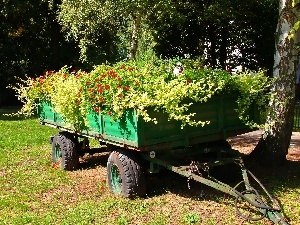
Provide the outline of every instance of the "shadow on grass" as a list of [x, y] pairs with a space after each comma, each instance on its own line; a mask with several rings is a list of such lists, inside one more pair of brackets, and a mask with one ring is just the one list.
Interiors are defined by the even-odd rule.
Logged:
[[[187, 178], [163, 168], [158, 174], [147, 174], [147, 193], [148, 197], [162, 195], [168, 192], [195, 199], [200, 197], [208, 200], [209, 199], [211, 200], [224, 195], [225, 193], [210, 187], [202, 183], [191, 180], [189, 182]], [[289, 162], [283, 167], [264, 167], [247, 161], [246, 168], [251, 171], [266, 188], [272, 196], [283, 192], [287, 189], [294, 189], [300, 187], [300, 162]], [[85, 170], [92, 169], [98, 166], [106, 167], [109, 153], [101, 153], [91, 156], [85, 156], [81, 161], [79, 169], [83, 169]], [[233, 182], [225, 182], [220, 175], [215, 177], [233, 187], [241, 180], [239, 175], [239, 180]], [[256, 182], [250, 179], [250, 184], [256, 187]], [[232, 178], [233, 175], [231, 171], [230, 174], [221, 174]], [[238, 171], [235, 172], [240, 175]]]
[[37, 115], [33, 115], [29, 117], [26, 117], [22, 115], [15, 115], [20, 109], [20, 107], [13, 107], [11, 108], [0, 108], [0, 121], [21, 121], [27, 119], [36, 119], [37, 117]]
[[[147, 188], [149, 197], [166, 194], [164, 193], [169, 192], [174, 194], [200, 201], [205, 200], [211, 200], [216, 201], [225, 195], [230, 196], [203, 183], [198, 182], [193, 180], [188, 180], [188, 178], [180, 175], [168, 170], [164, 170], [157, 174], [148, 174], [148, 184]], [[233, 182], [226, 182], [227, 178], [222, 177], [218, 174], [210, 172], [211, 175], [222, 182], [226, 183], [232, 187], [236, 185], [240, 180]]]
[[[284, 193], [288, 189], [295, 189], [300, 187], [300, 163], [294, 162], [287, 162], [286, 166], [278, 167], [265, 167], [254, 164], [248, 164], [247, 169], [252, 172], [267, 190], [273, 196], [279, 193]], [[182, 190], [188, 190], [187, 185], [187, 178], [182, 177], [174, 173], [167, 171], [166, 175], [162, 174], [158, 174], [159, 178], [159, 182], [162, 182], [166, 189], [177, 194], [182, 194], [186, 195], [188, 193], [185, 191], [181, 193]], [[190, 197], [193, 197], [194, 194], [199, 195], [204, 190], [210, 192], [224, 194], [223, 192], [214, 189], [198, 182], [192, 181], [191, 185], [191, 193]], [[255, 188], [259, 189], [257, 183], [252, 179], [250, 179], [250, 183]], [[231, 186], [231, 187], [235, 186], [237, 182], [224, 182]], [[228, 174], [228, 176], [232, 176], [232, 174]], [[219, 179], [218, 177], [215, 178]]]
[[[296, 203], [298, 201], [300, 192], [299, 193], [300, 183], [300, 162], [286, 161], [285, 166], [263, 166], [258, 164], [251, 161], [246, 161], [247, 168], [254, 174], [265, 187], [274, 199], [277, 200], [279, 205], [282, 210], [281, 213], [285, 216], [288, 221], [291, 219], [287, 217], [285, 212], [283, 210], [282, 201], [287, 203], [294, 202]], [[280, 198], [282, 202], [279, 199]]]
[[97, 153], [93, 155], [86, 155], [80, 159], [80, 164], [78, 169], [81, 169], [86, 170], [95, 168], [99, 166], [106, 167], [107, 163], [107, 162], [109, 155], [106, 151], [105, 153]]
[[25, 118], [24, 116], [13, 116], [2, 114], [0, 112], [0, 120], [3, 121], [21, 121], [27, 119], [32, 119], [36, 117], [29, 118]]
[[[10, 107], [0, 108], [0, 120], [5, 121], [20, 121], [26, 119], [28, 119], [23, 116], [13, 115], [16, 113], [20, 110], [20, 107], [16, 106], [14, 107]], [[32, 118], [34, 118], [33, 116]]]
[[287, 161], [285, 165], [283, 166], [262, 166], [253, 162], [246, 161], [247, 168], [252, 172], [253, 172], [256, 177], [263, 183], [270, 192], [271, 194], [279, 193], [277, 192], [282, 192], [287, 189], [292, 189], [299, 188], [300, 186], [300, 162], [297, 162]]
[[[189, 198], [200, 203], [202, 201], [213, 201], [222, 204], [229, 204], [234, 208], [234, 197], [210, 187], [202, 183], [191, 180], [189, 182], [187, 178], [163, 168], [159, 174], [147, 174], [147, 198], [151, 198], [164, 195], [170, 193], [186, 198]], [[248, 170], [252, 172], [268, 191], [275, 200], [279, 200], [275, 197], [278, 196], [282, 201], [287, 202], [295, 201], [298, 198], [300, 185], [300, 163], [292, 162], [287, 162], [285, 166], [281, 166], [267, 167], [258, 165], [250, 161], [245, 161]], [[80, 169], [88, 170], [97, 167], [97, 166], [106, 167], [107, 161], [109, 154], [107, 153], [101, 153], [84, 159], [81, 163]], [[250, 177], [250, 183], [261, 195], [265, 196], [263, 191]], [[239, 181], [228, 183], [233, 188]], [[295, 188], [295, 195], [285, 195], [286, 192], [291, 193]], [[289, 220], [284, 211], [280, 213], [285, 216], [287, 220]], [[280, 208], [283, 209], [279, 201]], [[232, 176], [232, 173], [226, 175]], [[267, 203], [272, 206], [269, 201]]]
[[[284, 210], [282, 202], [288, 203], [292, 202], [296, 203], [299, 198], [300, 178], [300, 163], [292, 162], [287, 162], [286, 166], [278, 167], [264, 167], [249, 163], [248, 168], [267, 190], [277, 204], [273, 204], [262, 189], [257, 182], [250, 178], [250, 185], [257, 190], [259, 194], [263, 197], [265, 203], [272, 207], [281, 209], [280, 213], [285, 219], [287, 221], [291, 222], [291, 218], [289, 218]], [[197, 201], [213, 201], [222, 204], [230, 204], [233, 208], [234, 206], [235, 197], [229, 195], [224, 192], [219, 191], [204, 184], [194, 181], [189, 181], [190, 190], [188, 186], [187, 178], [181, 177], [181, 176], [170, 171], [163, 171], [161, 174], [153, 175], [148, 180], [147, 193], [148, 191], [148, 197], [151, 197], [163, 195], [169, 192], [177, 195]], [[232, 182], [227, 184], [233, 187], [239, 182]], [[244, 191], [244, 185], [241, 185]], [[242, 191], [238, 187], [238, 191]]]

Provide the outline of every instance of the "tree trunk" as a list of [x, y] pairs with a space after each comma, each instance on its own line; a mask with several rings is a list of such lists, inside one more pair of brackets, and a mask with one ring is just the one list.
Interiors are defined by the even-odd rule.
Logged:
[[295, 46], [297, 38], [288, 39], [288, 35], [296, 21], [296, 16], [292, 11], [292, 0], [280, 0], [279, 11], [279, 17], [275, 45], [275, 55], [273, 71], [273, 76], [277, 78], [271, 91], [274, 97], [269, 103], [270, 109], [267, 118], [264, 133], [254, 151], [251, 155], [255, 157], [259, 161], [265, 164], [279, 165], [284, 164], [290, 143], [293, 126], [293, 120], [295, 101], [296, 68], [297, 62], [297, 52]]
[[50, 46], [52, 55], [51, 55], [49, 64], [50, 68], [48, 69], [57, 70], [60, 68], [60, 60], [61, 56], [60, 51], [60, 40], [64, 38], [61, 32], [61, 28], [56, 18], [56, 14], [58, 9], [58, 7], [61, 3], [61, 0], [54, 0], [52, 4], [53, 4], [52, 8], [48, 8], [48, 18], [50, 26], [51, 41]]
[[216, 67], [217, 65], [217, 55], [216, 51], [217, 47], [216, 44], [217, 40], [216, 35], [216, 31], [215, 33], [216, 27], [212, 24], [210, 24], [208, 28], [208, 33], [210, 45], [208, 52], [210, 57], [210, 62], [212, 67]]
[[135, 58], [137, 52], [138, 44], [138, 37], [140, 29], [141, 21], [141, 13], [138, 12], [136, 16], [133, 17], [133, 27], [131, 40], [130, 53], [130, 57], [131, 59]]
[[221, 38], [220, 55], [220, 64], [223, 69], [226, 69], [227, 50], [228, 42], [228, 33], [229, 35], [228, 26], [228, 22], [226, 21], [227, 22], [223, 22], [221, 30]]

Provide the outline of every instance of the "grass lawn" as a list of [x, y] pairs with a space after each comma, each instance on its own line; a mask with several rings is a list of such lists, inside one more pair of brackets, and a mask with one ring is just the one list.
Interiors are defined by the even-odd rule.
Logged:
[[[1, 116], [5, 112], [1, 110], [0, 114], [0, 225], [5, 224], [21, 225], [26, 224], [113, 224], [143, 224], [147, 225], [182, 224], [227, 224], [273, 224], [266, 219], [256, 222], [248, 222], [239, 217], [236, 213], [234, 205], [234, 198], [230, 196], [199, 183], [191, 182], [191, 189], [187, 189], [187, 179], [171, 172], [165, 171], [157, 175], [152, 175], [147, 178], [147, 198], [131, 200], [112, 195], [107, 189], [105, 181], [106, 177], [106, 163], [108, 156], [107, 152], [92, 157], [86, 156], [82, 159], [80, 167], [77, 171], [65, 172], [52, 167], [51, 158], [51, 148], [49, 142], [49, 137], [56, 134], [58, 130], [40, 125], [37, 119], [23, 119]], [[292, 225], [300, 224], [300, 165], [296, 163], [289, 163], [285, 168], [263, 168], [249, 164], [250, 169], [274, 196], [280, 200], [286, 215]]]

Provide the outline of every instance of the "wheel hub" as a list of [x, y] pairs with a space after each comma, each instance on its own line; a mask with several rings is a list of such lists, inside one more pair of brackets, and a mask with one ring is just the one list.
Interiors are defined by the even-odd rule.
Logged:
[[114, 193], [118, 194], [121, 193], [122, 182], [121, 175], [117, 166], [115, 165], [114, 164], [111, 168], [111, 181]]

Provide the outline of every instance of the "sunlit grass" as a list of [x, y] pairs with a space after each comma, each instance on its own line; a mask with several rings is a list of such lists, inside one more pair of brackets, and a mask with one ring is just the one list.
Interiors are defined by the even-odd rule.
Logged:
[[[188, 191], [186, 179], [176, 174], [169, 172], [151, 176], [147, 178], [147, 198], [131, 200], [112, 195], [107, 189], [105, 183], [107, 154], [91, 157], [86, 157], [78, 171], [68, 172], [57, 170], [51, 166], [51, 148], [49, 142], [50, 136], [55, 135], [59, 130], [40, 125], [36, 118], [27, 119], [9, 118], [0, 115], [0, 224], [80, 224], [137, 224], [154, 225], [177, 224], [255, 224], [245, 221], [236, 215], [234, 204], [234, 198], [199, 183], [192, 184], [192, 189]], [[286, 214], [291, 220], [290, 224], [300, 224], [300, 166], [296, 164], [289, 167], [285, 172], [280, 169], [281, 173], [266, 173], [265, 169], [256, 168], [256, 173], [266, 186], [268, 190], [280, 200]], [[264, 225], [270, 224], [269, 220], [265, 219], [256, 223]]]

